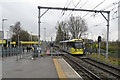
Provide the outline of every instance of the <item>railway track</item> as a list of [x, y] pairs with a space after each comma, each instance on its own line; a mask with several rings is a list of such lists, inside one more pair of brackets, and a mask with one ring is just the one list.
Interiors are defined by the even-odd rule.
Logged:
[[116, 67], [109, 66], [105, 64], [97, 62], [89, 58], [85, 57], [83, 58], [79, 57], [75, 57], [71, 55], [67, 54], [63, 56], [69, 60], [66, 62], [71, 63], [72, 61], [72, 63], [71, 67], [74, 63], [75, 64], [77, 68], [77, 70], [74, 65], [74, 67], [77, 72], [83, 72], [82, 75], [84, 74], [83, 78], [84, 76], [86, 80], [97, 80], [95, 79], [101, 80], [108, 79], [115, 80], [119, 80], [120, 78], [119, 74], [117, 73], [119, 73], [119, 69], [115, 68]]
[[101, 78], [89, 70], [83, 66], [82, 66], [80, 62], [79, 64], [79, 59], [76, 58], [70, 55], [64, 55], [66, 61], [71, 65], [72, 65], [73, 68], [82, 76], [84, 80], [103, 80]]
[[120, 69], [117, 68], [103, 63], [101, 62], [99, 62], [93, 59], [89, 58], [85, 57], [87, 58], [83, 58], [79, 57], [79, 59], [85, 61], [85, 62], [94, 66], [104, 71], [104, 72], [108, 72], [107, 73], [112, 75], [115, 76], [115, 77], [120, 79], [120, 74], [119, 76], [120, 70]]
[[84, 73], [81, 74], [84, 74], [88, 79], [86, 80], [91, 79], [93, 80], [100, 79], [98, 80], [103, 79], [108, 79], [119, 80], [120, 78], [120, 74], [119, 76], [120, 70], [120, 69], [109, 65], [107, 64], [105, 64], [101, 62], [95, 60], [87, 57], [78, 57], [77, 55], [77, 57], [69, 55], [70, 54], [63, 55], [66, 56], [64, 57], [68, 59], [68, 63], [70, 63], [76, 65], [77, 69], [76, 67], [75, 69]]

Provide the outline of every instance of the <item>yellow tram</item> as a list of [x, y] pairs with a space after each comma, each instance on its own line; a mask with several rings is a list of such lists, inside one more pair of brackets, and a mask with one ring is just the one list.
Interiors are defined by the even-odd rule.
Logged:
[[73, 40], [60, 41], [59, 46], [60, 49], [69, 53], [73, 55], [78, 55], [85, 54], [85, 50], [84, 45], [85, 44], [83, 40], [84, 39], [71, 39]]

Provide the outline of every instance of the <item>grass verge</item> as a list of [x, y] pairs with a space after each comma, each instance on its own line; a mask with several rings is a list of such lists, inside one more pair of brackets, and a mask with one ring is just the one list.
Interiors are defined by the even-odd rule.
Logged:
[[102, 55], [100, 55], [100, 59], [98, 58], [98, 54], [97, 53], [95, 54], [87, 54], [88, 57], [90, 57], [94, 58], [103, 62], [105, 62], [109, 64], [111, 64], [115, 66], [120, 67], [120, 58], [110, 57], [108, 57], [108, 61], [106, 61], [106, 57]]

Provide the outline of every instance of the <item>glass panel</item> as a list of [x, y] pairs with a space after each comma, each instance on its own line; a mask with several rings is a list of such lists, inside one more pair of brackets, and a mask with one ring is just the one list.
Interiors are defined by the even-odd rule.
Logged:
[[81, 42], [76, 42], [74, 45], [75, 49], [83, 49], [83, 43]]

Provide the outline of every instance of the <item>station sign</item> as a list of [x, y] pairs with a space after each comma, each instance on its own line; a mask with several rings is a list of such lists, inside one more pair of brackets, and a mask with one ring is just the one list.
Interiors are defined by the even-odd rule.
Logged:
[[16, 44], [16, 42], [10, 42], [10, 44]]
[[[21, 41], [21, 44], [38, 44], [37, 40], [36, 42], [35, 42], [23, 41]], [[41, 45], [41, 42], [40, 43]]]

